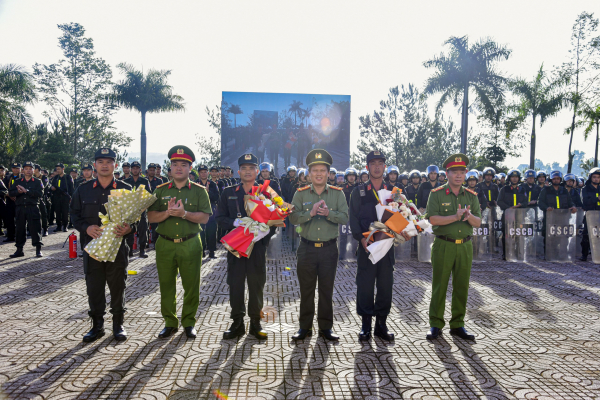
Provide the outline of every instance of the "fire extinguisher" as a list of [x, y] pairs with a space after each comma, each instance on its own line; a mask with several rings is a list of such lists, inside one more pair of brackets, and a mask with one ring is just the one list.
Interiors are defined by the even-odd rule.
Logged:
[[70, 236], [69, 234], [68, 240], [69, 238], [69, 258], [72, 259], [76, 259], [77, 257], [77, 237], [73, 231]]
[[132, 250], [137, 250], [138, 246], [138, 236], [137, 231], [134, 235], [134, 238]]

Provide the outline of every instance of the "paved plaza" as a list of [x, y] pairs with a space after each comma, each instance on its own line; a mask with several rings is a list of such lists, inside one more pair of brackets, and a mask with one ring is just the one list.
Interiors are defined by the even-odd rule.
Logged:
[[[393, 344], [376, 339], [364, 344], [356, 339], [361, 322], [355, 311], [355, 263], [339, 262], [334, 297], [335, 312], [334, 331], [340, 335], [340, 343], [327, 343], [315, 337], [294, 344], [291, 337], [298, 327], [299, 294], [294, 255], [286, 238], [274, 239], [268, 264], [264, 311], [269, 340], [262, 343], [252, 337], [243, 337], [238, 341], [222, 339], [222, 332], [230, 325], [225, 250], [217, 251], [218, 259], [203, 264], [196, 340], [188, 340], [182, 330], [168, 341], [156, 338], [163, 326], [154, 251], [148, 259], [134, 259], [129, 266], [138, 275], [128, 275], [126, 326], [130, 339], [118, 344], [109, 333], [95, 343], [83, 344], [81, 338], [91, 328], [81, 259], [69, 260], [66, 246], [61, 248], [68, 234], [60, 233], [44, 238], [44, 259], [36, 259], [30, 243], [25, 247], [26, 257], [15, 260], [7, 258], [15, 249], [12, 243], [0, 246], [0, 398], [15, 399], [167, 399], [361, 399], [466, 399], [470, 398], [577, 399], [600, 399], [600, 267], [589, 263], [564, 264], [539, 262], [524, 264], [496, 261], [474, 264], [465, 326], [478, 337], [473, 344], [450, 336], [447, 329], [437, 342], [425, 341], [430, 293], [431, 265], [411, 260], [398, 260], [395, 268], [394, 301], [388, 325], [397, 335]], [[107, 327], [113, 326], [108, 314]], [[181, 308], [181, 286], [178, 303]]]

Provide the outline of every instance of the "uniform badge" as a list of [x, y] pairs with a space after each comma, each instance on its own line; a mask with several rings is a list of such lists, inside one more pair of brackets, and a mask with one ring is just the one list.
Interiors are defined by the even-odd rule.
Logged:
[[251, 154], [246, 154], [245, 156], [245, 160], [251, 160], [252, 157]]
[[184, 154], [184, 150], [182, 149], [177, 149], [177, 154]]
[[449, 195], [450, 194], [450, 190], [448, 187], [446, 190], [446, 195]]
[[450, 203], [443, 203], [440, 205], [445, 206], [449, 206], [452, 204]]
[[380, 155], [382, 154], [378, 151], [374, 151], [374, 155]]
[[316, 159], [320, 159], [322, 158], [322, 154], [320, 153], [316, 153], [315, 156]]
[[462, 158], [460, 157], [455, 157], [455, 162], [462, 162]]
[[109, 153], [109, 149], [105, 148], [104, 148], [102, 149], [101, 150], [101, 154], [107, 154]]

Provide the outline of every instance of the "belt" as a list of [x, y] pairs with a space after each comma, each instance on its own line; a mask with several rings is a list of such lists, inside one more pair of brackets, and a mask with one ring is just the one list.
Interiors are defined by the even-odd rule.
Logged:
[[168, 237], [161, 234], [159, 234], [160, 237], [167, 240], [171, 241], [175, 243], [181, 243], [198, 236], [197, 232], [196, 234], [189, 235], [185, 237], [174, 239]]
[[466, 238], [462, 239], [452, 239], [446, 236], [440, 235], [436, 235], [437, 238], [450, 242], [452, 242], [456, 244], [462, 244], [467, 242], [471, 240], [472, 238], [472, 236], [467, 236]]
[[302, 242], [306, 243], [311, 246], [318, 247], [316, 248], [326, 247], [337, 243], [337, 239], [332, 239], [328, 241], [324, 242], [317, 242], [311, 241], [302, 237], [300, 238]]

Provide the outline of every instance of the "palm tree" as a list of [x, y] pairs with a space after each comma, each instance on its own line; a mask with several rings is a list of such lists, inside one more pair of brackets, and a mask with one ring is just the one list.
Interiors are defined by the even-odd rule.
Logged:
[[125, 63], [121, 63], [117, 66], [125, 75], [125, 79], [114, 85], [114, 92], [112, 96], [113, 100], [118, 104], [128, 109], [134, 109], [140, 112], [142, 120], [141, 135], [141, 163], [144, 171], [146, 168], [146, 130], [145, 126], [146, 112], [155, 113], [173, 111], [185, 111], [183, 100], [181, 96], [172, 93], [172, 87], [167, 83], [167, 79], [171, 72], [170, 70], [158, 70], [150, 69], [146, 74], [130, 65]]
[[30, 114], [26, 111], [26, 106], [35, 102], [36, 98], [34, 80], [31, 74], [26, 71], [24, 67], [13, 64], [9, 64], [0, 66], [0, 142], [4, 145], [6, 155], [13, 155], [19, 152], [23, 145], [23, 134], [28, 134], [33, 124], [33, 120]]
[[594, 162], [593, 166], [598, 168], [598, 151], [600, 136], [600, 105], [598, 105], [594, 108], [589, 106], [585, 106], [578, 111], [579, 116], [584, 118], [577, 124], [585, 126], [584, 137], [587, 141], [587, 139], [595, 124], [596, 130], [595, 151]]
[[234, 127], [235, 129], [237, 125], [236, 123], [236, 119], [237, 115], [242, 114], [243, 114], [243, 112], [240, 106], [240, 105], [233, 104], [228, 108], [227, 112], [233, 114], [234, 114]]
[[293, 101], [291, 105], [290, 103], [290, 106], [289, 111], [294, 114], [294, 125], [297, 126], [297, 118], [296, 120], [297, 115], [302, 113], [302, 109], [301, 108], [302, 102], [301, 102], [294, 100]]
[[514, 122], [522, 121], [530, 115], [532, 118], [532, 127], [530, 143], [530, 168], [534, 170], [535, 164], [536, 126], [536, 120], [539, 116], [541, 127], [548, 118], [557, 114], [563, 106], [566, 99], [563, 93], [556, 92], [557, 85], [560, 85], [560, 81], [555, 81], [551, 82], [547, 79], [542, 63], [535, 78], [531, 82], [521, 78], [511, 82], [510, 86], [514, 94], [520, 98], [520, 104], [510, 107], [518, 113]]
[[470, 89], [474, 92], [475, 98], [474, 105], [489, 115], [493, 115], [496, 103], [503, 100], [504, 96], [503, 87], [507, 79], [496, 71], [495, 63], [503, 59], [508, 59], [512, 51], [505, 46], [498, 44], [489, 38], [483, 39], [469, 47], [468, 36], [461, 37], [451, 37], [443, 44], [451, 46], [448, 54], [441, 54], [428, 61], [424, 62], [424, 67], [437, 69], [433, 76], [429, 77], [423, 92], [426, 95], [437, 93], [443, 93], [437, 105], [438, 113], [448, 100], [452, 99], [455, 107], [462, 103], [461, 136], [461, 151], [466, 154], [467, 134], [468, 130], [469, 96]]

